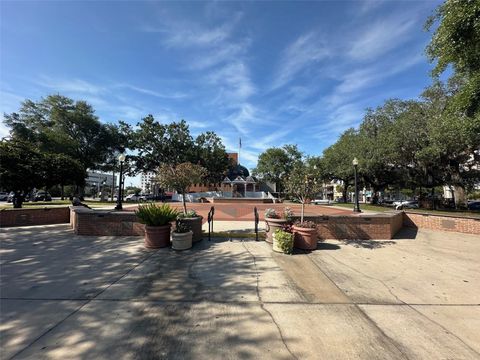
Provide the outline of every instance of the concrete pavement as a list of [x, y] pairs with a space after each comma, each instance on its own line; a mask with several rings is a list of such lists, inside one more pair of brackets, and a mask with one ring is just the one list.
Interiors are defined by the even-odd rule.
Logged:
[[76, 237], [66, 225], [1, 230], [1, 314], [0, 337], [3, 358], [28, 359], [291, 359], [480, 359], [480, 237], [449, 233], [402, 231], [393, 241], [324, 242], [312, 253], [298, 253], [291, 256], [274, 253], [266, 242], [219, 239], [197, 243], [190, 251], [176, 252], [170, 249], [145, 250], [140, 237]]

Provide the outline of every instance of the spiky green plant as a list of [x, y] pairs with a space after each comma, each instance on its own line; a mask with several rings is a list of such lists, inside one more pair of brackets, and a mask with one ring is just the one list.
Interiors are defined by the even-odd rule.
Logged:
[[139, 206], [135, 213], [139, 219], [140, 222], [149, 226], [163, 226], [168, 224], [176, 219], [179, 213], [176, 209], [174, 209], [167, 204], [158, 205], [151, 203], [153, 204], [143, 205]]

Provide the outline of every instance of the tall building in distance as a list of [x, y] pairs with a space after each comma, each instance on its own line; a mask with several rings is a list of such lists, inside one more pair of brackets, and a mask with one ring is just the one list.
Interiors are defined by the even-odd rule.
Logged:
[[156, 173], [154, 172], [143, 172], [145, 173], [141, 173], [141, 184], [142, 193], [147, 194], [147, 193], [151, 193], [153, 189], [152, 188], [152, 182], [156, 175]]

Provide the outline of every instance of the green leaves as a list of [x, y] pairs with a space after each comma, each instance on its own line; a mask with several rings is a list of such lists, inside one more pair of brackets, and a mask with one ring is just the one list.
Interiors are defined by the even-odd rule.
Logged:
[[140, 205], [135, 212], [140, 222], [149, 226], [163, 226], [168, 224], [176, 219], [178, 215], [178, 211], [172, 208], [167, 204], [158, 205], [153, 203], [146, 205]]

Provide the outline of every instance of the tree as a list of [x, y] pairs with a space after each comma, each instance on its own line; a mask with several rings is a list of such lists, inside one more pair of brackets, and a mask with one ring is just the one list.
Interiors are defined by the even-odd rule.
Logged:
[[43, 155], [42, 166], [44, 175], [43, 176], [43, 185], [47, 189], [54, 185], [60, 185], [61, 189], [61, 199], [64, 200], [64, 186], [73, 184], [77, 186], [83, 186], [85, 183], [86, 174], [82, 164], [78, 161], [63, 154], [57, 154], [45, 153]]
[[385, 101], [385, 104], [375, 109], [368, 109], [359, 128], [357, 157], [360, 162], [361, 175], [365, 183], [371, 186], [373, 193], [372, 202], [376, 203], [378, 199], [378, 192], [383, 190], [390, 185], [398, 185], [403, 177], [402, 170], [394, 161], [396, 149], [393, 146], [392, 137], [398, 136], [393, 131], [393, 125], [397, 120], [401, 113], [406, 109], [408, 102], [393, 99]]
[[[359, 137], [357, 132], [352, 128], [345, 131], [335, 143], [323, 151], [323, 159], [325, 166], [325, 174], [328, 178], [342, 181], [344, 185], [343, 188], [343, 201], [347, 202], [347, 192], [348, 186], [352, 184], [354, 179], [354, 171], [352, 163], [353, 158], [359, 156]], [[359, 168], [361, 168], [361, 162]]]
[[432, 74], [435, 78], [445, 71], [450, 64], [454, 71], [453, 77], [463, 82], [453, 100], [454, 106], [464, 111], [467, 116], [473, 117], [479, 113], [480, 105], [480, 0], [447, 0], [437, 8], [435, 14], [428, 19], [425, 26], [427, 30], [431, 30], [434, 24], [438, 25], [426, 50], [427, 55], [432, 62], [436, 60], [437, 62]]
[[189, 130], [188, 124], [183, 120], [179, 122], [174, 122], [170, 124], [162, 124], [155, 120], [152, 115], [148, 115], [147, 117], [143, 118], [141, 122], [137, 124], [138, 128], [133, 134], [133, 139], [134, 149], [136, 149], [138, 154], [131, 157], [135, 160], [137, 170], [145, 171], [153, 171], [163, 164], [176, 165], [186, 162], [192, 161], [192, 154], [194, 150], [194, 143]]
[[43, 181], [39, 176], [38, 171], [41, 166], [43, 161], [43, 157], [34, 147], [27, 143], [14, 140], [2, 140], [0, 143], [0, 182], [4, 188], [14, 192], [13, 204], [14, 208], [21, 208], [25, 197], [31, 191]]
[[193, 161], [205, 168], [207, 171], [206, 181], [212, 184], [216, 184], [222, 181], [230, 163], [227, 153], [220, 137], [215, 134], [214, 132], [208, 131], [197, 136], [195, 140], [194, 158]]
[[178, 193], [182, 195], [182, 201], [184, 213], [185, 215], [187, 213], [185, 195], [189, 187], [196, 183], [201, 183], [207, 175], [207, 170], [199, 165], [187, 162], [176, 165], [168, 164], [163, 164], [159, 167], [158, 172], [157, 180], [160, 186], [169, 189], [175, 189]]
[[278, 192], [281, 192], [285, 186], [284, 181], [289, 175], [297, 162], [301, 161], [302, 154], [296, 145], [285, 145], [281, 148], [277, 148], [273, 147], [266, 150], [259, 156], [257, 166], [253, 171], [255, 175], [267, 181], [270, 181], [276, 184]]
[[60, 95], [51, 95], [36, 102], [25, 100], [22, 104], [18, 113], [5, 114], [5, 124], [9, 127], [12, 138], [34, 144], [40, 150], [44, 152], [63, 154], [75, 159], [81, 163], [84, 169], [93, 169], [105, 162], [105, 158], [111, 151], [113, 140], [107, 126], [101, 123], [90, 105], [83, 101], [76, 101]]
[[304, 213], [305, 203], [309, 200], [313, 199], [322, 189], [322, 181], [315, 176], [319, 175], [317, 167], [310, 165], [312, 163], [299, 161], [295, 164], [293, 168], [286, 178], [285, 184], [288, 192], [298, 198], [302, 204], [301, 213], [301, 224], [304, 220]]

